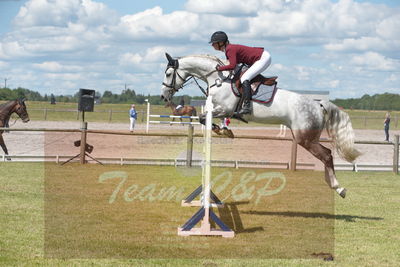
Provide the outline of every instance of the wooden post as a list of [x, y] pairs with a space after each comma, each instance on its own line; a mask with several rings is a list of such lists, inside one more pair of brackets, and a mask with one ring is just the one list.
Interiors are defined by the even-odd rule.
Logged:
[[367, 126], [367, 118], [368, 117], [364, 116], [364, 128], [368, 127]]
[[193, 146], [193, 138], [194, 126], [192, 125], [188, 125], [188, 130], [187, 147], [186, 165], [187, 167], [191, 167], [192, 166], [192, 162]]
[[399, 135], [395, 135], [394, 142], [394, 148], [393, 165], [393, 171], [395, 174], [399, 174], [399, 170], [398, 172], [399, 166]]
[[292, 171], [296, 171], [297, 157], [297, 143], [295, 139], [293, 137], [292, 146], [291, 153], [290, 170]]
[[44, 119], [46, 122], [47, 118], [47, 108], [45, 108], [44, 111]]
[[113, 121], [112, 120], [112, 108], [109, 112], [109, 122]]
[[86, 146], [87, 128], [87, 122], [82, 122], [81, 129], [81, 137], [80, 154], [80, 162], [81, 164], [85, 164], [85, 150]]

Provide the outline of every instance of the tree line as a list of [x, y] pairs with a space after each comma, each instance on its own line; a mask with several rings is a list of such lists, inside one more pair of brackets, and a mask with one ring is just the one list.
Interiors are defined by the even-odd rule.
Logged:
[[338, 99], [331, 101], [338, 106], [342, 107], [346, 109], [350, 109], [373, 110], [386, 110], [390, 111], [395, 110], [400, 110], [400, 94], [385, 93], [381, 94], [376, 94], [371, 96], [367, 94], [364, 95], [360, 98]]
[[[338, 99], [331, 101], [342, 108], [349, 109], [374, 110], [400, 110], [400, 94], [382, 93], [384, 94], [376, 94], [371, 96], [367, 94], [364, 95], [360, 98]], [[47, 102], [52, 100], [56, 102], [78, 102], [79, 98], [79, 91], [73, 95], [61, 95], [45, 94], [43, 95], [38, 92], [19, 87], [15, 89], [5, 88], [0, 88], [0, 100], [14, 100], [18, 98], [25, 98], [31, 101], [43, 101]], [[151, 104], [160, 105], [164, 104], [159, 95], [152, 95], [136, 94], [134, 90], [130, 89], [127, 89], [118, 94], [107, 90], [102, 93], [96, 91], [96, 99], [102, 103], [128, 103], [143, 104], [147, 98]], [[205, 100], [205, 96], [198, 96], [192, 97], [188, 95], [184, 95], [175, 97], [175, 103], [178, 104], [183, 97], [185, 104], [189, 104], [192, 99], [201, 100]]]
[[[30, 101], [59, 102], [73, 102], [77, 103], [79, 100], [79, 91], [73, 95], [63, 95], [45, 94], [43, 95], [38, 92], [23, 88], [20, 87], [15, 89], [5, 88], [0, 88], [0, 101], [3, 100], [9, 101], [10, 100], [14, 100], [18, 98], [25, 98]], [[96, 101], [102, 103], [129, 103], [142, 104], [144, 103], [147, 98], [151, 104], [159, 105], [163, 105], [164, 101], [160, 97], [159, 95], [152, 95], [136, 94], [134, 90], [130, 89], [127, 89], [118, 94], [107, 90], [102, 93], [96, 91]], [[188, 95], [184, 95], [175, 97], [174, 101], [178, 104], [181, 98], [185, 99], [184, 100], [185, 104], [189, 104], [192, 99], [205, 100], [205, 97], [199, 96], [192, 97]]]

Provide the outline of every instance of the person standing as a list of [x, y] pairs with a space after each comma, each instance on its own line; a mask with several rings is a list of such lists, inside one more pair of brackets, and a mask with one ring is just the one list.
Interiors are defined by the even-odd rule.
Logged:
[[132, 103], [131, 108], [129, 112], [130, 116], [130, 131], [133, 132], [135, 125], [135, 124], [137, 117], [137, 113], [136, 111], [134, 103], [133, 105]]
[[384, 124], [384, 128], [385, 134], [386, 136], [385, 141], [389, 142], [389, 132], [390, 118], [390, 114], [391, 113], [387, 112], [385, 117]]

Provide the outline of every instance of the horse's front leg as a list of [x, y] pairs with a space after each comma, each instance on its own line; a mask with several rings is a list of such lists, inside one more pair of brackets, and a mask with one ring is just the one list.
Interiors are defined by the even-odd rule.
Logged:
[[0, 132], [0, 145], [2, 148], [6, 156], [7, 160], [11, 160], [11, 159], [8, 155], [8, 150], [5, 144], [2, 134]]
[[[199, 115], [199, 121], [202, 125], [206, 126], [206, 114], [208, 113], [203, 113]], [[217, 124], [213, 123], [212, 124], [212, 129], [215, 133], [219, 134], [220, 128]]]
[[[212, 112], [212, 117], [214, 118], [218, 118], [223, 119], [225, 116], [226, 118], [226, 112], [219, 108], [214, 108]], [[221, 131], [221, 127], [214, 123], [212, 123], [212, 129], [216, 134], [220, 135], [224, 134]], [[203, 113], [199, 115], [199, 122], [204, 125], [206, 125], [206, 114], [208, 113]], [[230, 137], [232, 136], [227, 135]]]

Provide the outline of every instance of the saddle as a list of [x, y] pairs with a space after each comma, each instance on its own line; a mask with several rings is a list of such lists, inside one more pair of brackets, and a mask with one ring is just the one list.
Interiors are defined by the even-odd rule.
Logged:
[[[272, 101], [274, 96], [277, 89], [277, 81], [278, 76], [266, 77], [260, 74], [251, 80], [252, 96], [252, 100], [261, 103], [268, 103]], [[231, 81], [231, 85], [232, 91], [236, 97], [241, 97], [243, 90], [240, 80], [241, 76], [248, 70], [248, 66], [244, 65], [239, 65], [235, 68], [233, 77]]]

